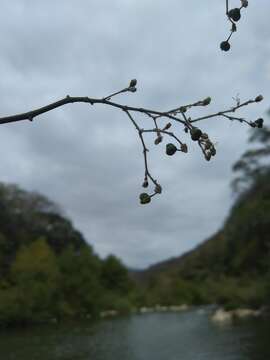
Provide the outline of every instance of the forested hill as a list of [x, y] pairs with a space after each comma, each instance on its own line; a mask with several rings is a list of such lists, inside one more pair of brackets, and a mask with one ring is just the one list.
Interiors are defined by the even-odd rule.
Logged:
[[257, 179], [249, 189], [241, 194], [232, 209], [223, 228], [216, 234], [191, 251], [183, 255], [155, 265], [142, 272], [137, 273], [135, 277], [147, 290], [149, 302], [154, 301], [160, 303], [176, 303], [181, 297], [183, 302], [191, 303], [216, 302], [225, 304], [229, 306], [239, 305], [259, 306], [269, 301], [270, 259], [270, 173], [266, 173]]
[[24, 191], [15, 185], [0, 183], [0, 248], [3, 259], [1, 266], [7, 267], [14, 258], [20, 246], [27, 245], [39, 238], [44, 238], [56, 254], [60, 253], [69, 246], [73, 246], [76, 250], [87, 244], [81, 233], [74, 228], [70, 220], [63, 216], [58, 206], [42, 195], [37, 193]]
[[40, 194], [27, 192], [14, 185], [0, 183], [0, 326], [13, 325], [47, 321], [53, 318], [59, 320], [64, 318], [95, 317], [103, 310], [116, 310], [120, 312], [126, 312], [131, 308], [134, 289], [133, 284], [124, 265], [116, 257], [111, 255], [102, 261], [94, 252], [92, 248], [84, 239], [81, 233], [74, 228], [71, 222], [61, 212], [58, 206]]

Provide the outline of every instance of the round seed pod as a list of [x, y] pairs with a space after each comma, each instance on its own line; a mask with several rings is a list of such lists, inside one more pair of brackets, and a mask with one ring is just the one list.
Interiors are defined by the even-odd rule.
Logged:
[[142, 187], [147, 188], [149, 184], [147, 180], [144, 180], [143, 185], [142, 183]]
[[236, 22], [240, 20], [241, 16], [241, 12], [239, 8], [233, 8], [235, 9], [231, 9], [228, 13], [228, 16], [234, 21]]
[[224, 41], [222, 42], [221, 42], [220, 46], [221, 50], [225, 51], [226, 52], [230, 50], [230, 43], [228, 41]]
[[137, 84], [137, 80], [136, 79], [132, 79], [130, 82], [129, 87], [135, 87]]
[[170, 156], [174, 155], [177, 150], [176, 146], [174, 144], [170, 143], [169, 142], [166, 146], [166, 154]]
[[259, 102], [263, 100], [263, 96], [262, 95], [258, 95], [255, 99], [255, 102]]
[[202, 131], [199, 129], [195, 127], [194, 127], [190, 130], [191, 138], [194, 141], [198, 141], [200, 138], [202, 134]]
[[140, 199], [140, 203], [143, 204], [147, 204], [151, 202], [151, 197], [146, 193], [141, 193], [139, 197]]
[[265, 121], [261, 118], [260, 118], [256, 120], [255, 123], [256, 124], [258, 128], [262, 128], [263, 126], [263, 122]]

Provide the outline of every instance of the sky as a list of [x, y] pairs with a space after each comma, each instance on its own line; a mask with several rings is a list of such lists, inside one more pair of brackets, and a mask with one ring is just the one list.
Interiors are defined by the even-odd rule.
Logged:
[[[244, 101], [263, 93], [265, 100], [261, 103], [244, 108], [238, 114], [252, 120], [264, 116], [270, 105], [270, 27], [269, 22], [270, 0], [249, 1], [249, 7], [243, 10], [237, 33], [232, 37], [230, 53], [220, 52], [219, 45], [228, 35], [230, 26], [225, 16], [225, 0], [172, 0], [168, 1], [150, 0], [79, 0], [38, 1], [34, 0], [2, 0], [0, 18], [0, 95], [0, 117], [31, 110], [60, 99], [68, 95], [101, 98], [125, 87], [133, 77], [138, 81], [137, 92], [119, 95], [113, 100], [122, 104], [154, 109], [162, 111], [211, 96], [213, 102], [208, 107], [193, 111], [191, 115], [204, 115], [229, 108], [235, 103], [233, 98], [237, 96]], [[104, 257], [111, 253], [115, 254], [129, 267], [139, 269], [186, 252], [219, 230], [226, 219], [234, 199], [230, 187], [232, 176], [231, 167], [247, 147], [249, 128], [242, 124], [219, 118], [212, 118], [200, 123], [200, 128], [207, 133], [216, 145], [217, 154], [213, 161], [205, 161], [200, 151], [178, 125], [173, 128], [189, 146], [189, 153], [170, 157], [165, 154], [166, 141], [158, 146], [153, 145], [154, 135], [146, 136], [149, 153], [149, 165], [154, 177], [163, 185], [163, 193], [146, 206], [139, 205], [138, 197], [142, 190], [144, 168], [141, 144], [134, 127], [123, 112], [100, 104], [92, 106], [80, 103], [67, 105], [37, 117], [33, 122], [25, 121], [3, 125], [0, 129], [0, 148], [1, 154], [0, 181], [18, 184], [21, 188], [42, 193], [58, 204], [100, 256]], [[138, 116], [137, 120], [143, 128], [153, 127], [149, 118]], [[240, 0], [231, 0], [231, 7], [239, 6]]]

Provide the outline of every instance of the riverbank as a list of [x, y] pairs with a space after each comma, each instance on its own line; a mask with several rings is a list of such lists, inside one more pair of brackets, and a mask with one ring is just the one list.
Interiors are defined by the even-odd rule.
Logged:
[[262, 308], [254, 310], [255, 309], [245, 308], [241, 308], [230, 310], [226, 310], [223, 308], [217, 308], [211, 316], [211, 320], [218, 323], [232, 322], [234, 320], [244, 319], [249, 318], [253, 318], [262, 317], [268, 315], [269, 315], [269, 308], [263, 307]]

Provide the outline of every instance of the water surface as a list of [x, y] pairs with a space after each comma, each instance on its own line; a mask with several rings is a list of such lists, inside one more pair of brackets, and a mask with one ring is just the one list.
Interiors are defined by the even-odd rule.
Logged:
[[0, 333], [0, 359], [8, 360], [132, 360], [270, 360], [270, 325], [268, 320], [245, 320], [234, 324], [218, 325], [209, 321], [209, 311], [204, 309], [197, 309], [181, 313], [168, 313], [136, 315], [127, 317], [103, 321], [95, 324], [79, 323], [71, 325], [54, 325], [24, 330], [8, 331]]

